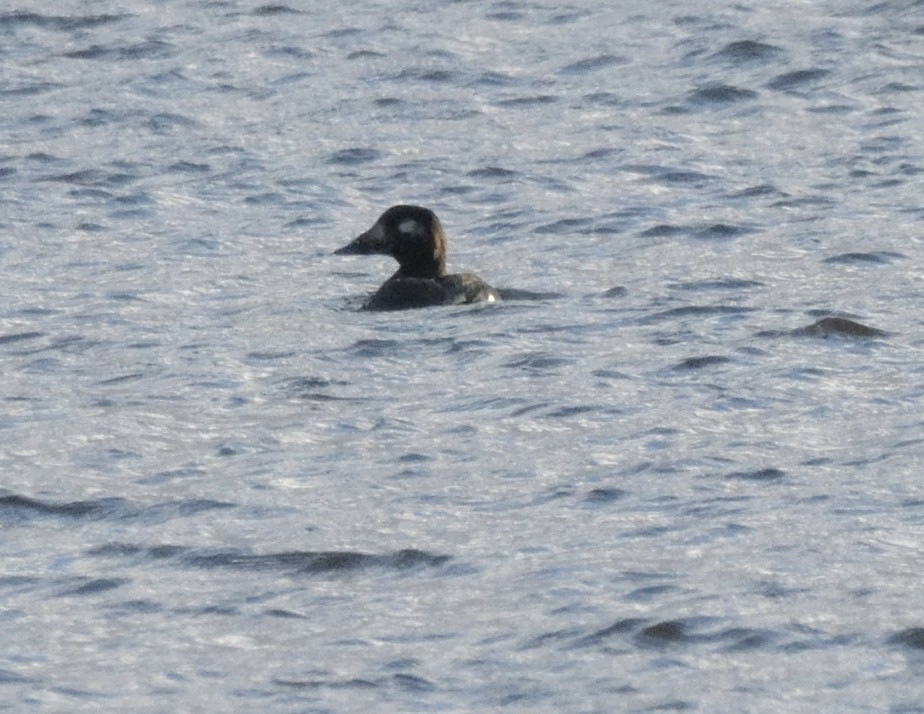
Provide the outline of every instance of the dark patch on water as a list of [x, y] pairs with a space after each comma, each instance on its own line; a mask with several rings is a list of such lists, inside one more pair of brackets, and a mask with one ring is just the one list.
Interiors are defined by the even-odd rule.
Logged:
[[368, 690], [380, 688], [385, 685], [370, 680], [355, 678], [347, 680], [339, 680], [326, 678], [322, 679], [301, 680], [277, 679], [272, 680], [273, 684], [295, 690], [315, 690], [324, 688], [328, 688], [336, 690]]
[[658, 173], [651, 178], [655, 182], [669, 185], [680, 184], [697, 184], [712, 180], [712, 176], [693, 170], [669, 170]]
[[909, 627], [898, 632], [889, 637], [889, 643], [903, 646], [915, 650], [924, 650], [924, 627]]
[[123, 383], [135, 381], [143, 378], [146, 374], [138, 372], [108, 378], [97, 382], [98, 386], [110, 386], [123, 384]]
[[606, 106], [624, 106], [628, 103], [626, 98], [611, 92], [594, 92], [584, 96], [582, 99], [591, 104]]
[[721, 240], [728, 239], [751, 233], [755, 230], [752, 227], [740, 225], [734, 225], [722, 223], [717, 223], [698, 229], [693, 233], [693, 237], [700, 239], [715, 240]]
[[116, 603], [107, 606], [111, 612], [126, 614], [139, 615], [148, 615], [161, 613], [165, 610], [164, 606], [146, 599], [135, 599]]
[[89, 550], [88, 555], [99, 557], [129, 557], [139, 555], [155, 560], [163, 560], [173, 558], [191, 549], [186, 547], [170, 545], [146, 546], [123, 543], [109, 543]]
[[254, 8], [251, 13], [253, 16], [262, 17], [275, 17], [290, 14], [300, 14], [298, 11], [285, 5], [275, 4], [264, 5]]
[[618, 621], [589, 635], [579, 638], [574, 644], [575, 647], [591, 647], [601, 645], [611, 638], [632, 633], [648, 621], [641, 618], [626, 618]]
[[59, 596], [64, 597], [94, 595], [116, 589], [131, 582], [128, 578], [97, 578], [93, 579], [85, 578], [83, 582], [71, 588], [62, 591]]
[[236, 503], [203, 498], [194, 498], [177, 501], [168, 501], [147, 506], [130, 515], [134, 518], [150, 523], [157, 523], [166, 522], [178, 518], [186, 518], [207, 512], [231, 510], [238, 507]]
[[775, 186], [771, 184], [760, 184], [742, 190], [729, 195], [730, 198], [751, 198], [765, 196], [780, 196], [784, 194]]
[[793, 336], [805, 336], [826, 338], [833, 337], [858, 338], [888, 337], [888, 332], [856, 322], [847, 318], [835, 317], [824, 317], [805, 327], [793, 330], [789, 333]]
[[[8, 86], [0, 90], [0, 97], [7, 97], [11, 98], [22, 97], [29, 97], [38, 95], [58, 89], [60, 85], [50, 82], [32, 81], [12, 86]], [[52, 118], [46, 115], [34, 115], [30, 121], [36, 124], [43, 124], [51, 122]]]
[[574, 230], [589, 224], [591, 220], [587, 218], [567, 218], [561, 219], [554, 222], [540, 226], [534, 229], [534, 232], [538, 234], [565, 234]]
[[907, 257], [899, 253], [885, 251], [881, 252], [850, 252], [837, 255], [826, 258], [823, 262], [827, 263], [836, 264], [869, 265], [886, 265], [891, 263], [895, 259]]
[[[347, 56], [347, 60], [368, 59], [378, 59], [386, 57], [386, 53], [368, 49], [363, 49], [350, 52]], [[360, 32], [357, 29], [356, 32]]]
[[613, 502], [622, 499], [628, 492], [618, 488], [596, 488], [589, 491], [584, 498], [585, 502], [595, 504], [604, 504]]
[[709, 624], [715, 618], [689, 618], [677, 620], [667, 620], [645, 627], [636, 633], [633, 641], [642, 648], [664, 649], [695, 644], [709, 644], [720, 645], [725, 652], [744, 651], [763, 648], [775, 638], [770, 631], [743, 627], [735, 627], [713, 631], [701, 631], [700, 626]]
[[533, 371], [543, 371], [571, 364], [573, 360], [567, 358], [559, 357], [549, 353], [539, 352], [531, 353], [507, 361], [504, 366], [515, 369], [523, 369]]
[[754, 481], [761, 482], [774, 482], [783, 479], [786, 475], [785, 471], [773, 467], [752, 471], [727, 473], [725, 478], [732, 480]]
[[764, 649], [774, 641], [777, 637], [770, 631], [761, 629], [743, 628], [731, 628], [722, 633], [722, 638], [730, 641], [724, 648], [724, 652], [738, 652]]
[[433, 554], [414, 549], [406, 549], [383, 555], [372, 554], [355, 551], [293, 551], [256, 555], [237, 550], [215, 551], [209, 552], [186, 546], [170, 545], [146, 546], [122, 543], [112, 543], [92, 549], [88, 554], [98, 557], [140, 558], [155, 561], [176, 560], [185, 566], [206, 569], [226, 568], [250, 572], [279, 571], [300, 574], [314, 574], [334, 572], [347, 572], [370, 568], [382, 568], [402, 571], [424, 567], [439, 567], [450, 561], [450, 556]]
[[731, 290], [736, 292], [765, 286], [761, 282], [752, 280], [728, 278], [729, 279], [707, 280], [684, 283], [675, 283], [667, 285], [671, 289], [687, 291], [698, 291], [709, 292], [715, 290]]
[[622, 155], [625, 149], [621, 149], [612, 147], [604, 147], [587, 152], [583, 155], [582, 160], [588, 160], [609, 159], [615, 156]]
[[471, 178], [484, 179], [504, 179], [508, 180], [518, 176], [518, 172], [508, 169], [496, 166], [491, 166], [469, 171], [466, 175]]
[[93, 500], [56, 503], [31, 498], [8, 492], [0, 494], [0, 516], [21, 518], [33, 516], [50, 516], [80, 519], [85, 518], [93, 520], [105, 518], [118, 514], [123, 511], [128, 502], [119, 498], [108, 498]]
[[45, 336], [46, 333], [35, 331], [30, 331], [28, 332], [17, 333], [2, 335], [0, 335], [0, 345], [12, 344], [23, 341], [30, 340]]
[[156, 59], [172, 57], [175, 53], [175, 49], [172, 44], [156, 40], [150, 40], [131, 45], [113, 46], [92, 45], [86, 48], [63, 53], [63, 56], [72, 59], [114, 61], [135, 61], [145, 59]]
[[679, 226], [664, 224], [659, 224], [643, 231], [639, 234], [644, 237], [667, 237], [685, 233], [686, 229]]
[[792, 91], [821, 79], [829, 74], [828, 70], [817, 69], [799, 70], [785, 73], [777, 76], [767, 84], [768, 88], [780, 91]]
[[657, 623], [644, 628], [636, 634], [636, 641], [638, 645], [659, 647], [688, 642], [692, 640], [687, 623], [679, 620], [672, 620]]
[[818, 194], [795, 197], [788, 197], [770, 204], [774, 207], [789, 208], [816, 207], [829, 207], [835, 205], [835, 201], [831, 198], [827, 196]]
[[754, 312], [756, 308], [730, 305], [688, 305], [662, 311], [642, 317], [637, 321], [641, 324], [651, 324], [683, 318], [692, 317], [708, 317], [728, 315], [741, 315]]
[[480, 73], [472, 83], [477, 86], [494, 87], [498, 87], [511, 86], [517, 83], [517, 80], [509, 74], [501, 72], [488, 70]]
[[404, 673], [398, 673], [393, 676], [393, 681], [400, 689], [416, 693], [433, 691], [437, 688], [431, 682], [421, 677], [412, 674]]
[[[393, 354], [396, 350], [404, 347], [403, 343], [396, 340], [371, 338], [358, 340], [347, 350], [354, 356], [360, 358], [371, 358], [386, 355]], [[307, 378], [310, 380], [315, 378]]]
[[713, 84], [695, 90], [689, 94], [689, 100], [696, 104], [727, 104], [755, 99], [759, 95], [755, 91], [723, 84]]
[[0, 14], [0, 27], [10, 27], [31, 25], [39, 28], [62, 32], [71, 32], [75, 30], [95, 28], [120, 21], [129, 16], [122, 14], [107, 14], [72, 16], [49, 15], [32, 12], [9, 12]]
[[251, 359], [257, 361], [271, 361], [282, 360], [290, 358], [298, 353], [294, 351], [274, 351], [272, 352], [251, 352], [246, 355], [248, 359]]
[[662, 596], [671, 593], [676, 592], [678, 587], [669, 585], [656, 585], [639, 588], [626, 594], [624, 599], [631, 602], [650, 602], [656, 600]]
[[716, 59], [729, 60], [736, 64], [741, 64], [746, 62], [763, 61], [774, 59], [784, 51], [779, 47], [753, 40], [744, 40], [729, 43], [719, 51], [715, 53], [712, 57]]
[[455, 82], [458, 78], [457, 73], [450, 70], [429, 68], [408, 68], [397, 73], [394, 77], [395, 80], [402, 83], [410, 81], [419, 81], [438, 84]]
[[602, 293], [602, 298], [612, 299], [625, 297], [628, 293], [627, 287], [619, 286], [615, 286]]
[[45, 177], [39, 180], [51, 182], [57, 182], [69, 184], [84, 185], [94, 185], [103, 181], [106, 177], [106, 173], [98, 169], [88, 169], [62, 174], [57, 174]]
[[516, 21], [522, 19], [523, 15], [519, 12], [511, 10], [503, 10], [501, 11], [490, 12], [486, 14], [486, 18], [492, 20], [508, 22]]
[[559, 408], [551, 411], [544, 415], [547, 418], [565, 418], [584, 414], [596, 411], [599, 408], [595, 406], [577, 405], [578, 406], [568, 406]]
[[184, 565], [203, 569], [225, 568], [252, 572], [267, 571], [287, 571], [298, 574], [342, 573], [372, 568], [381, 568], [395, 570], [407, 570], [422, 567], [438, 567], [450, 561], [450, 556], [432, 554], [414, 549], [404, 549], [391, 554], [379, 555], [353, 551], [296, 551], [257, 555], [236, 551], [226, 551], [211, 553], [192, 552], [180, 557]]
[[582, 74], [613, 66], [627, 63], [629, 60], [623, 57], [607, 54], [604, 54], [589, 58], [567, 65], [559, 71], [563, 74]]
[[525, 97], [517, 97], [508, 99], [498, 100], [496, 104], [503, 107], [530, 107], [538, 105], [546, 105], [558, 101], [558, 97], [550, 95], [536, 95]]
[[707, 367], [730, 362], [730, 358], [725, 356], [717, 355], [710, 355], [706, 356], [687, 358], [673, 368], [680, 371], [688, 371], [700, 369]]
[[330, 156], [327, 163], [336, 165], [355, 166], [373, 162], [379, 160], [382, 156], [381, 152], [375, 149], [362, 147], [358, 147], [341, 150], [336, 152]]
[[398, 458], [399, 463], [419, 463], [431, 461], [432, 457], [424, 454], [416, 453], [407, 453]]

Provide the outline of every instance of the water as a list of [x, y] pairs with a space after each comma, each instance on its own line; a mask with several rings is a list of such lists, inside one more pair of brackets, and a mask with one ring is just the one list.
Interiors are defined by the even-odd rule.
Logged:
[[[924, 711], [920, 579], [924, 517], [921, 335], [924, 3], [674, 3], [419, 2], [316, 5], [173, 1], [29, 3], [0, 11], [0, 295], [2, 529], [0, 699], [10, 711], [45, 711]], [[388, 314], [362, 314], [354, 306], [395, 269], [386, 259], [329, 255], [398, 201], [436, 209], [450, 235], [450, 269], [474, 270], [499, 288], [555, 293], [538, 299]], [[876, 338], [812, 335], [800, 329], [833, 314], [888, 332]]]

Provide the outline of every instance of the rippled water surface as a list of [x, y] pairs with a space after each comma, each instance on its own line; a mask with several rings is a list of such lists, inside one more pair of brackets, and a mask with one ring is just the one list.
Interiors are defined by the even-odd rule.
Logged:
[[[319, 3], [14, 1], [0, 10], [0, 556], [0, 698], [11, 711], [788, 711], [924, 711], [924, 617], [921, 612], [924, 523], [924, 296], [924, 2], [803, 3], [462, 1]], [[531, 299], [391, 313], [364, 313], [355, 306], [395, 269], [387, 258], [330, 255], [399, 201], [437, 210], [450, 236], [450, 264]]]

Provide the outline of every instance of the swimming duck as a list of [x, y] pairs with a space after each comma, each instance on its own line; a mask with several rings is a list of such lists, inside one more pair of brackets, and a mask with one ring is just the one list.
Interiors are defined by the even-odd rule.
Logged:
[[497, 291], [473, 273], [446, 274], [446, 237], [436, 213], [426, 208], [410, 205], [396, 205], [386, 210], [370, 229], [360, 235], [347, 245], [334, 252], [339, 255], [380, 254], [389, 255], [398, 260], [399, 268], [363, 305], [364, 310], [394, 310], [443, 305], [498, 301], [500, 297]]

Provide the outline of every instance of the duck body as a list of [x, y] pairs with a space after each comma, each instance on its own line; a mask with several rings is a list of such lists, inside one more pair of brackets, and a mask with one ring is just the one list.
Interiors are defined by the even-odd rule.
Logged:
[[386, 210], [371, 228], [334, 253], [340, 255], [385, 254], [398, 260], [399, 268], [363, 305], [364, 310], [399, 310], [434, 306], [497, 301], [500, 297], [497, 291], [473, 273], [446, 274], [446, 238], [441, 224], [435, 213], [423, 207], [408, 205], [396, 205]]

